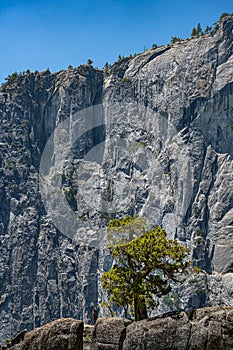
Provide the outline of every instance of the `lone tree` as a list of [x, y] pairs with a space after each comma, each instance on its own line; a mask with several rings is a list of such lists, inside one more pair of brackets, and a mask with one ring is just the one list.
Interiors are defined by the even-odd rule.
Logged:
[[199, 35], [198, 34], [197, 28], [194, 27], [192, 30], [191, 35], [191, 37], [195, 37]]
[[202, 28], [200, 23], [198, 23], [197, 28], [197, 35], [199, 36], [203, 34]]
[[181, 42], [181, 38], [174, 36], [172, 37], [170, 42], [172, 43]]
[[178, 282], [177, 274], [182, 272], [189, 265], [189, 261], [184, 261], [189, 250], [185, 247], [179, 245], [177, 241], [168, 239], [164, 229], [157, 225], [148, 231], [145, 219], [127, 216], [121, 219], [111, 221], [108, 227], [108, 238], [110, 251], [114, 260], [113, 266], [109, 272], [105, 272], [102, 277], [102, 284], [110, 296], [110, 300], [118, 307], [123, 306], [126, 315], [129, 309], [134, 316], [136, 321], [147, 318], [147, 312], [157, 306], [158, 302], [155, 298], [155, 296], [159, 298], [167, 294], [171, 291], [170, 281]]
[[108, 62], [106, 62], [104, 66], [104, 71], [105, 75], [109, 75], [109, 70], [111, 66], [110, 66]]
[[90, 66], [93, 64], [93, 60], [89, 59], [87, 61], [87, 65], [91, 65]]

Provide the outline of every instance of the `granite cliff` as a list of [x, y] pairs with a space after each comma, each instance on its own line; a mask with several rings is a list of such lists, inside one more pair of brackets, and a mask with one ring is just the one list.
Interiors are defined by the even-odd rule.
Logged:
[[[204, 271], [188, 278], [184, 277], [184, 285], [176, 287], [180, 294], [179, 298], [174, 294], [165, 299], [162, 309], [232, 304], [233, 268], [233, 179], [232, 175], [233, 131], [233, 17], [227, 17], [209, 34], [144, 52], [133, 58], [125, 58], [115, 63], [107, 74], [88, 65], [55, 73], [45, 72], [20, 75], [5, 85], [0, 94], [0, 303], [1, 330], [3, 339], [13, 336], [23, 328], [32, 329], [57, 318], [72, 317], [90, 322], [92, 307], [97, 307], [104, 297], [100, 284], [100, 273], [112, 265], [103, 237], [107, 221], [115, 215], [138, 213], [147, 217], [149, 223], [163, 225], [170, 237], [175, 237], [190, 247], [193, 264]], [[61, 176], [61, 192], [80, 223], [76, 228], [81, 238], [87, 231], [90, 243], [85, 244], [64, 233], [45, 209], [39, 188], [40, 161], [43, 151], [55, 128], [63, 121], [68, 122], [69, 137], [76, 129], [84, 130], [71, 146], [70, 137], [59, 140], [54, 137], [50, 157], [53, 165], [47, 172], [48, 180], [59, 162], [59, 156], [63, 157]], [[55, 207], [54, 212], [67, 227], [65, 208], [62, 213]], [[92, 106], [89, 126], [82, 111]], [[51, 180], [52, 193], [56, 190]]]

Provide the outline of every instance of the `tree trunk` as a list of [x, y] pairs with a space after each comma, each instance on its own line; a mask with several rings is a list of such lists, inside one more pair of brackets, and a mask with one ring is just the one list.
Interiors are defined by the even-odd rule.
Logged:
[[146, 303], [145, 302], [145, 298], [140, 298], [137, 296], [135, 296], [134, 299], [134, 313], [135, 321], [139, 321], [148, 318], [147, 311]]
[[140, 302], [139, 306], [139, 310], [140, 320], [148, 318], [147, 312], [146, 301], [145, 303], [145, 298], [143, 297]]
[[140, 319], [139, 311], [138, 298], [136, 295], [134, 298], [134, 313], [135, 321], [139, 321]]

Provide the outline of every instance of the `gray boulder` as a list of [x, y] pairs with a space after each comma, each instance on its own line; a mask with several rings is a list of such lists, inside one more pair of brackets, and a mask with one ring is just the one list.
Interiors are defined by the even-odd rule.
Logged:
[[83, 322], [70, 318], [66, 319], [60, 319], [47, 324], [30, 332], [25, 334], [24, 341], [10, 348], [13, 350], [43, 350], [47, 349], [52, 350], [83, 350]]
[[199, 309], [189, 314], [182, 312], [174, 316], [175, 317], [157, 318], [156, 320], [135, 322], [127, 327], [126, 336], [122, 350], [197, 350], [231, 350], [233, 347], [233, 307], [225, 307], [221, 308], [215, 307], [212, 308], [207, 308]]
[[92, 350], [118, 350], [122, 349], [123, 343], [125, 339], [126, 335], [126, 328], [133, 322], [129, 320], [124, 318], [112, 317], [114, 318], [104, 318], [98, 319], [94, 329], [93, 336], [93, 346]]

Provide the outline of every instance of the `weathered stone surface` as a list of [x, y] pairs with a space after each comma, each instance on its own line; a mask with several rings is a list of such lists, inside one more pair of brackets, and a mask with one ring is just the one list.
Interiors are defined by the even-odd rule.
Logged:
[[85, 350], [192, 350], [231, 350], [233, 347], [233, 307], [214, 307], [171, 313], [160, 316], [155, 319], [151, 319], [135, 322], [122, 318], [102, 318], [98, 320], [95, 326], [88, 326], [87, 324], [83, 330], [83, 322], [72, 319], [62, 319], [52, 322], [25, 334], [24, 340], [10, 349], [14, 350]]
[[233, 346], [233, 308], [231, 307], [225, 308], [205, 308], [196, 310], [190, 320], [188, 315], [183, 312], [173, 318], [172, 317], [164, 318], [160, 318], [153, 321], [145, 321], [135, 322], [127, 327], [126, 336], [123, 347], [123, 350], [192, 350], [230, 350]]
[[98, 251], [87, 247], [80, 247], [78, 243], [72, 241], [60, 233], [54, 226], [51, 219], [46, 214], [40, 196], [38, 185], [39, 159], [44, 146], [56, 123], [74, 110], [78, 110], [101, 101], [103, 76], [101, 72], [86, 66], [72, 72], [62, 72], [55, 74], [43, 73], [20, 77], [9, 86], [6, 93], [0, 93], [0, 117], [1, 121], [0, 138], [1, 145], [0, 150], [0, 312], [1, 316], [0, 337], [4, 339], [13, 337], [22, 329], [30, 330], [57, 318], [66, 317], [72, 317], [91, 322], [91, 313], [93, 308], [98, 302]]
[[126, 334], [126, 327], [130, 325], [133, 322], [127, 319], [123, 318], [112, 317], [114, 318], [104, 318], [98, 319], [94, 329], [93, 336], [93, 350], [120, 350], [122, 349]]
[[[75, 214], [83, 224], [83, 233], [94, 236], [103, 232], [110, 217], [98, 201], [103, 196], [108, 206], [119, 205], [118, 215], [138, 213], [146, 216], [150, 225], [157, 224], [163, 225], [171, 238], [175, 237], [190, 247], [193, 263], [205, 271], [190, 277], [183, 276], [183, 285], [174, 287], [181, 297], [177, 300], [171, 294], [158, 312], [170, 309], [211, 305], [232, 305], [233, 267], [233, 162], [233, 77], [233, 17], [227, 17], [214, 31], [207, 35], [145, 52], [134, 57], [120, 60], [111, 68], [109, 76], [104, 76], [104, 72], [86, 65], [74, 69], [51, 74], [47, 71], [20, 76], [0, 91], [0, 313], [1, 324], [0, 332], [3, 339], [12, 338], [22, 329], [30, 330], [57, 318], [72, 317], [91, 323], [91, 311], [100, 305], [104, 298], [100, 282], [102, 270], [108, 270], [112, 262], [103, 240], [98, 248], [83, 246], [61, 234], [45, 211], [38, 186], [39, 164], [44, 147], [57, 124], [65, 119], [70, 120], [70, 135], [75, 128], [73, 119], [77, 112], [91, 106], [103, 103], [103, 121], [107, 123], [107, 107], [116, 102], [122, 102], [125, 108], [116, 109], [116, 118], [109, 127], [92, 130], [84, 135], [69, 152], [68, 142], [64, 142], [62, 149], [54, 149], [53, 158], [54, 162], [64, 153], [68, 154], [62, 174], [62, 190]], [[91, 148], [103, 140], [105, 141], [99, 162], [93, 162], [85, 158]], [[81, 114], [76, 123], [81, 129], [86, 125]]]
[[166, 318], [158, 319], [154, 321], [145, 321], [135, 322], [127, 328], [126, 337], [123, 348], [124, 350], [128, 349], [135, 350], [143, 349], [154, 350], [168, 350], [172, 349], [181, 350], [188, 350], [188, 344], [191, 327], [191, 325], [186, 314], [182, 313], [174, 319], [170, 317]]
[[24, 339], [27, 332], [27, 330], [23, 330], [12, 339], [11, 340], [11, 346], [14, 346], [22, 342]]
[[83, 350], [83, 322], [69, 318], [67, 319], [60, 319], [47, 324], [30, 332], [25, 335], [24, 341], [17, 345], [11, 347], [12, 350], [43, 350], [47, 349], [52, 350]]
[[84, 327], [83, 340], [83, 350], [92, 350], [93, 348], [94, 339], [93, 341], [94, 326], [89, 325], [85, 325]]

